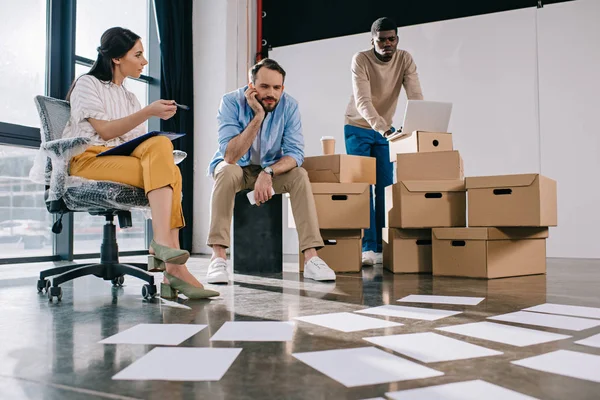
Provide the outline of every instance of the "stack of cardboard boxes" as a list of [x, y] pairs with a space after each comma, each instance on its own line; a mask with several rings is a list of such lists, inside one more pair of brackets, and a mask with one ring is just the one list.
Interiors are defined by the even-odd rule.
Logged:
[[[549, 226], [557, 226], [557, 182], [538, 174], [526, 174], [463, 178], [463, 163], [458, 151], [454, 151], [450, 133], [412, 132], [389, 142], [391, 159], [396, 161], [396, 182], [386, 189], [387, 225], [383, 232], [384, 267], [395, 273], [419, 272], [442, 276], [493, 278], [546, 273], [546, 240]], [[466, 227], [467, 195], [468, 193], [468, 228]]]
[[[320, 230], [325, 246], [317, 253], [335, 272], [360, 272], [362, 260], [362, 245], [363, 229], [369, 228], [370, 224], [369, 192], [371, 184], [375, 184], [376, 178], [376, 163], [374, 158], [336, 154], [311, 157], [306, 157], [302, 166], [308, 173], [311, 184], [316, 206]], [[291, 209], [291, 204], [288, 198], [288, 223], [290, 227], [296, 228]], [[299, 259], [300, 271], [303, 271], [304, 256], [299, 250]]]
[[514, 175], [475, 177], [466, 177], [466, 187], [468, 195], [468, 218], [469, 228], [456, 229], [433, 229], [433, 274], [482, 278], [495, 278], [546, 273], [546, 239], [548, 235], [548, 227], [557, 225], [557, 186], [555, 181], [538, 174], [520, 174]]
[[394, 162], [395, 174], [394, 184], [386, 188], [386, 226], [383, 230], [383, 266], [395, 273], [432, 273], [432, 228], [443, 227], [466, 227], [466, 194], [462, 159], [458, 151], [453, 150], [451, 133], [411, 132], [390, 141], [390, 159]]

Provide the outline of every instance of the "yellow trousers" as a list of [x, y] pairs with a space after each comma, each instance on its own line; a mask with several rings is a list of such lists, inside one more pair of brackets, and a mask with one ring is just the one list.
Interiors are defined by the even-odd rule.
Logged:
[[173, 195], [171, 213], [171, 229], [181, 228], [185, 226], [181, 204], [182, 194], [182, 178], [179, 168], [175, 165], [173, 155], [173, 146], [171, 140], [163, 136], [156, 136], [145, 141], [136, 148], [130, 156], [110, 156], [96, 157], [96, 155], [109, 149], [105, 146], [91, 146], [85, 152], [72, 158], [70, 164], [70, 175], [83, 177], [92, 180], [100, 180], [117, 182], [126, 184], [144, 189], [146, 195], [152, 190], [168, 186], [172, 187]]

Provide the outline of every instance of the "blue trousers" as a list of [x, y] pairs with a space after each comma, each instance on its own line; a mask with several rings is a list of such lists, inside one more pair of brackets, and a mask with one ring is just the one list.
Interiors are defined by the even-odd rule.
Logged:
[[385, 187], [393, 184], [393, 167], [389, 157], [389, 145], [387, 140], [379, 133], [370, 129], [361, 128], [349, 125], [344, 125], [344, 131], [346, 150], [347, 154], [361, 156], [375, 157], [376, 161], [376, 174], [375, 195], [373, 199], [373, 190], [370, 191], [370, 228], [365, 230], [362, 247], [362, 252], [367, 251], [382, 252], [382, 229], [385, 223]]

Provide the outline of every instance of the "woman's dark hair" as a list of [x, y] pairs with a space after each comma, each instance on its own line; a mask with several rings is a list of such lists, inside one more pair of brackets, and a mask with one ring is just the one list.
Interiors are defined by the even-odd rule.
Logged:
[[[101, 81], [108, 82], [112, 81], [113, 77], [113, 66], [112, 59], [116, 58], [120, 58], [126, 55], [128, 51], [132, 49], [137, 41], [140, 39], [140, 36], [127, 29], [119, 27], [114, 27], [105, 31], [101, 37], [101, 44], [97, 49], [98, 55], [96, 60], [89, 72], [85, 74], [94, 76]], [[68, 101], [77, 80], [75, 80], [71, 86], [67, 95], [66, 100]]]

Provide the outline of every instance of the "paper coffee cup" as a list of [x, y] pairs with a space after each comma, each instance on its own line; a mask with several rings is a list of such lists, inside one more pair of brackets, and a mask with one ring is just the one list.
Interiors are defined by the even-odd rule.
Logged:
[[322, 150], [323, 154], [326, 155], [331, 155], [335, 154], [335, 138], [332, 136], [324, 136], [321, 138]]

